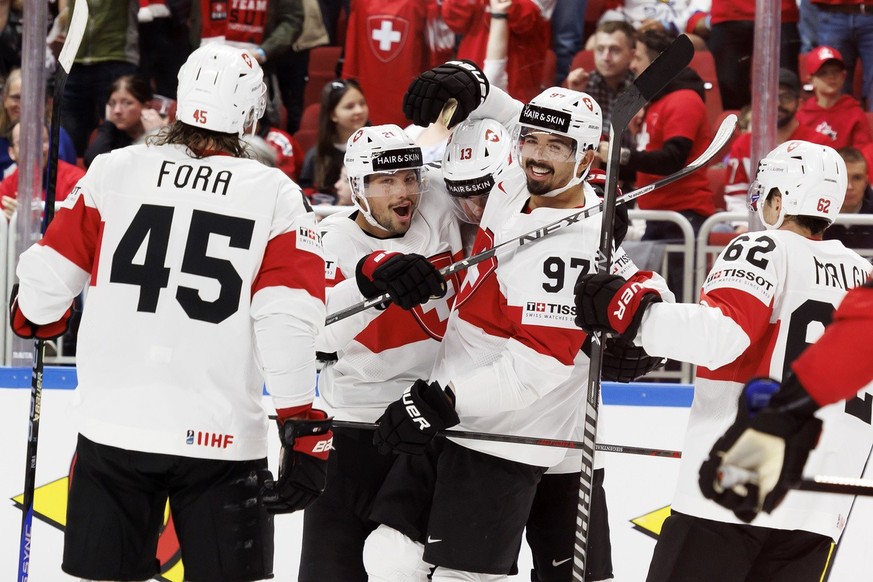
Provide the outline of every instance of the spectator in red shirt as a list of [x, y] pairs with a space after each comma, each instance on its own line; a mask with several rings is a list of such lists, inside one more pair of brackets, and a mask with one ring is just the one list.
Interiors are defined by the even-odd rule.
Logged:
[[[776, 146], [789, 140], [802, 140], [827, 145], [826, 138], [809, 127], [799, 122], [796, 115], [800, 105], [801, 84], [797, 76], [792, 71], [782, 68], [779, 73]], [[749, 176], [754, 173], [750, 171], [751, 145], [751, 132], [743, 132], [732, 142], [727, 161], [728, 170], [725, 187], [725, 196], [726, 211], [741, 212], [747, 210], [746, 200], [750, 182]]]
[[[374, 124], [395, 124], [402, 127], [408, 123], [402, 112], [402, 101], [405, 90], [409, 83], [428, 67], [428, 53], [425, 42], [428, 11], [427, 3], [422, 0], [352, 0], [347, 29], [345, 58], [342, 77], [357, 80], [370, 101], [370, 118]], [[330, 185], [336, 180], [334, 175]]]
[[296, 139], [283, 130], [273, 127], [262, 118], [258, 123], [256, 135], [260, 137], [274, 150], [276, 157], [274, 165], [293, 180], [297, 182], [303, 167], [305, 153]]
[[[501, 17], [507, 19], [509, 26], [508, 57], [507, 67], [508, 81], [508, 92], [516, 99], [527, 102], [540, 93], [542, 89], [544, 61], [551, 42], [550, 11], [543, 10], [538, 3], [531, 0], [513, 0], [506, 13]], [[458, 59], [470, 59], [483, 68], [492, 15], [489, 6], [489, 0], [442, 0], [442, 15], [446, 24], [462, 37], [458, 50]]]
[[[83, 169], [59, 159], [58, 164], [56, 195], [56, 201], [63, 201], [74, 187], [78, 181], [86, 173]], [[0, 182], [0, 205], [7, 220], [9, 220], [17, 208], [18, 184], [18, 169], [16, 168], [12, 173]], [[19, 154], [20, 132], [20, 124], [15, 124], [12, 130], [9, 154], [12, 159], [17, 161]], [[44, 127], [43, 136], [43, 158], [44, 169], [48, 159], [49, 137], [48, 129]], [[44, 196], [46, 184], [44, 182], [43, 191]]]
[[[712, 0], [708, 21], [710, 28], [708, 44], [714, 58], [723, 107], [727, 109], [740, 109], [751, 103], [752, 94], [751, 81], [751, 70], [755, 36], [755, 26], [756, 0]], [[796, 0], [780, 0], [780, 48], [778, 56], [780, 66], [798, 72], [798, 56], [801, 42], [798, 27], [800, 16]]]
[[[711, 141], [711, 132], [704, 101], [704, 85], [702, 79], [691, 68], [686, 68], [652, 99], [645, 112], [642, 127], [637, 136], [637, 151], [622, 148], [623, 174], [629, 170], [636, 173], [636, 185], [641, 188], [664, 176], [677, 172], [702, 153]], [[645, 210], [671, 210], [682, 214], [690, 223], [696, 235], [703, 223], [715, 211], [705, 167], [688, 176], [638, 199], [638, 207]], [[671, 44], [675, 37], [661, 30], [638, 31], [635, 53], [630, 68], [638, 76], [662, 52]], [[642, 240], [657, 240], [669, 243], [681, 243], [684, 237], [678, 224], [667, 221], [648, 221]], [[677, 297], [682, 297], [682, 256], [672, 252], [668, 265], [667, 282]], [[599, 149], [599, 157], [606, 163], [609, 143], [602, 142]]]
[[814, 95], [805, 102], [797, 114], [798, 121], [827, 138], [824, 144], [837, 149], [850, 145], [859, 148], [873, 142], [868, 121], [858, 101], [851, 96], [841, 93], [847, 76], [846, 67], [841, 54], [836, 49], [826, 46], [819, 46], [807, 55], [807, 69], [811, 75]]

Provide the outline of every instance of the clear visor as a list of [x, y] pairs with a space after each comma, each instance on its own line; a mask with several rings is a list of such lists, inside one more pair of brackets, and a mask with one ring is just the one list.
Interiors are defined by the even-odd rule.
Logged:
[[370, 174], [364, 177], [364, 195], [369, 198], [380, 197], [392, 197], [420, 195], [427, 190], [427, 184], [421, 169], [402, 169], [393, 171]]
[[756, 179], [750, 186], [748, 192], [748, 206], [751, 211], [757, 213], [759, 210], [759, 206], [763, 205], [766, 200], [766, 193], [764, 190], [764, 186]]
[[575, 161], [575, 157], [578, 146], [576, 140], [564, 135], [547, 131], [540, 128], [521, 126], [517, 140], [518, 156], [523, 159], [534, 159], [552, 162], [562, 162]]
[[469, 197], [451, 197], [453, 205], [453, 210], [457, 218], [465, 222], [476, 225], [480, 223], [488, 197], [488, 193]]

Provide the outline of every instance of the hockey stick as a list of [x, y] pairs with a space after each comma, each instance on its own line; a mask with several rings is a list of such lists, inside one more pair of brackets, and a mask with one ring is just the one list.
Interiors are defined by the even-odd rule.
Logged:
[[[36, 340], [34, 347], [34, 355], [29, 416], [29, 429], [26, 456], [25, 480], [23, 496], [23, 509], [20, 541], [18, 582], [26, 582], [29, 578], [35, 491], [36, 469], [45, 349], [45, 340]], [[50, 124], [50, 143], [44, 217], [42, 224], [43, 235], [54, 215], [54, 206], [56, 194], [60, 131], [60, 104], [67, 78], [85, 31], [88, 15], [87, 1], [75, 2], [67, 35], [58, 60], [58, 69], [56, 75]]]
[[811, 477], [802, 479], [798, 485], [794, 489], [805, 491], [868, 496], [873, 496], [873, 480], [817, 475]]
[[438, 119], [439, 123], [448, 129], [450, 129], [449, 124], [458, 106], [458, 101], [454, 98], [449, 98], [441, 110]]
[[[790, 485], [791, 489], [806, 491], [854, 495], [873, 496], [873, 480], [832, 476], [817, 475], [809, 477], [805, 477], [795, 484]], [[742, 468], [726, 465], [719, 469], [718, 476], [720, 485], [726, 489], [739, 485], [758, 483], [758, 474]]]
[[[584, 442], [577, 441], [515, 435], [501, 434], [454, 430], [444, 430], [437, 433], [440, 437], [510, 443], [516, 444], [542, 446], [571, 449], [583, 449]], [[681, 451], [636, 447], [597, 443], [594, 448], [598, 451], [670, 458], [681, 458]], [[334, 420], [332, 424], [333, 428], [347, 428], [365, 430], [376, 430], [379, 424], [354, 421]]]
[[[613, 232], [620, 153], [620, 137], [634, 116], [692, 61], [694, 49], [688, 36], [681, 35], [641, 73], [633, 83], [619, 94], [610, 114], [609, 141], [604, 197], [601, 206], [603, 210], [600, 243], [598, 253], [598, 272], [605, 273], [611, 264], [613, 241]], [[594, 464], [595, 440], [598, 415], [603, 349], [600, 333], [593, 333], [592, 338], [584, 422], [582, 456], [573, 561], [573, 579], [584, 582], [587, 565], [587, 557]]]
[[[447, 276], [489, 259], [501, 251], [532, 243], [560, 229], [601, 213], [604, 209], [603, 202], [600, 205], [581, 210], [542, 227], [501, 243], [478, 254], [461, 260], [439, 271], [443, 276]], [[734, 132], [738, 117], [732, 113], [724, 119], [712, 141], [704, 152], [687, 166], [675, 173], [664, 177], [648, 185], [625, 194], [614, 201], [616, 205], [626, 203], [660, 188], [673, 183], [706, 166], [729, 142]], [[329, 325], [384, 302], [390, 301], [390, 296], [386, 293], [343, 309], [327, 316], [325, 325]]]

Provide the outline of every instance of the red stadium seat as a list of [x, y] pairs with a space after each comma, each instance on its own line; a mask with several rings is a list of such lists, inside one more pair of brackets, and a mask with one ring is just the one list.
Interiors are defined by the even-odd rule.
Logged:
[[709, 186], [712, 193], [713, 202], [717, 210], [725, 210], [726, 207], [724, 197], [725, 183], [727, 176], [727, 168], [722, 165], [715, 165], [707, 168], [707, 175], [709, 182]]
[[703, 80], [705, 85], [705, 102], [708, 118], [712, 126], [723, 112], [723, 108], [713, 55], [708, 51], [695, 51], [691, 62], [689, 66], [698, 73]]
[[305, 153], [317, 143], [320, 104], [316, 103], [308, 106], [304, 110], [301, 119], [299, 128], [293, 136], [298, 142]]
[[571, 62], [570, 71], [581, 67], [587, 71], [592, 71], [595, 69], [594, 54], [593, 50], [582, 50], [576, 54]]
[[343, 48], [336, 46], [323, 46], [311, 49], [308, 74], [308, 80], [304, 94], [304, 107], [320, 103], [321, 95], [324, 86], [337, 78], [336, 68]]
[[723, 247], [730, 243], [739, 233], [731, 232], [713, 232], [709, 234], [708, 243], [710, 245]]
[[543, 75], [541, 83], [541, 88], [544, 90], [554, 86], [556, 69], [556, 57], [555, 52], [549, 49], [546, 53], [544, 62], [542, 63], [543, 69]]
[[584, 31], [584, 37], [587, 39], [596, 29], [598, 21], [607, 8], [608, 0], [588, 0], [586, 7]]

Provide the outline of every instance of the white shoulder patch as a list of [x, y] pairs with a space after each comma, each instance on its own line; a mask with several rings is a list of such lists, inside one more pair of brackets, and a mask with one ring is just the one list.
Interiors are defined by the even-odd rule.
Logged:
[[313, 228], [305, 226], [298, 226], [296, 229], [296, 239], [295, 244], [297, 249], [313, 253], [321, 257], [323, 256], [323, 251], [321, 239], [317, 231]]

